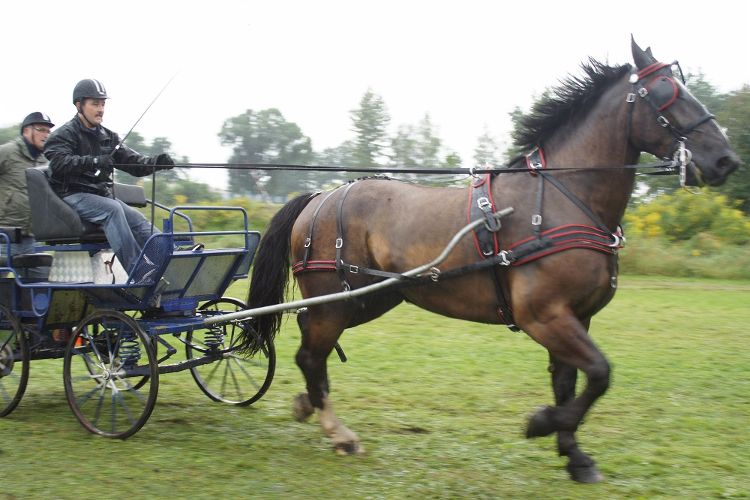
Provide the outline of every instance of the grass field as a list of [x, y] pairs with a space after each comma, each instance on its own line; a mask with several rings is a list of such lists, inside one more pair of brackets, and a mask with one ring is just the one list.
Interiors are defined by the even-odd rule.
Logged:
[[[0, 421], [1, 498], [400, 498], [409, 497], [452, 498], [736, 498], [750, 496], [750, 309], [750, 282], [654, 279], [624, 276], [615, 300], [593, 320], [592, 333], [614, 367], [611, 389], [591, 411], [578, 435], [584, 449], [596, 459], [607, 481], [592, 486], [569, 482], [552, 437], [526, 441], [522, 436], [527, 414], [551, 400], [545, 350], [523, 335], [502, 328], [451, 320], [404, 305], [376, 321], [347, 332], [341, 342], [350, 360], [346, 365], [331, 357], [330, 370], [333, 400], [339, 416], [359, 434], [368, 453], [355, 458], [333, 455], [314, 418], [306, 424], [291, 420], [291, 400], [304, 386], [293, 359], [299, 336], [291, 315], [277, 341], [278, 363], [275, 380], [265, 397], [247, 409], [209, 402], [186, 371], [162, 376], [157, 406], [146, 427], [125, 442], [94, 437], [81, 428], [65, 403], [61, 361], [32, 362], [29, 388], [17, 411]], [[232, 295], [243, 297], [246, 291], [238, 286]]]

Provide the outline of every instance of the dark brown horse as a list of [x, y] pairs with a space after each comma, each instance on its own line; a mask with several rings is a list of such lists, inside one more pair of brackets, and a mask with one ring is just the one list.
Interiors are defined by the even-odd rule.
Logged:
[[[516, 173], [514, 168], [494, 176], [490, 196], [499, 207], [514, 207], [514, 214], [503, 220], [491, 266], [465, 268], [483, 260], [472, 238], [465, 238], [439, 267], [444, 272], [462, 267], [465, 272], [434, 282], [404, 280], [403, 285], [360, 298], [311, 306], [297, 315], [303, 339], [295, 359], [306, 380], [307, 391], [295, 399], [295, 415], [302, 420], [318, 410], [321, 426], [339, 453], [361, 453], [360, 439], [333, 414], [326, 361], [344, 330], [375, 319], [405, 300], [430, 311], [451, 317], [492, 324], [513, 323], [549, 351], [555, 405], [538, 410], [527, 423], [527, 438], [557, 433], [558, 453], [568, 457], [567, 469], [574, 480], [594, 483], [602, 478], [594, 463], [577, 445], [575, 433], [589, 408], [609, 388], [610, 364], [588, 334], [591, 318], [611, 300], [616, 290], [618, 228], [634, 185], [636, 163], [643, 150], [661, 158], [675, 158], [689, 184], [721, 185], [740, 162], [715, 120], [676, 77], [671, 65], [656, 62], [649, 48], [645, 52], [632, 42], [634, 65], [608, 66], [592, 60], [584, 66], [585, 77], [569, 79], [535, 106], [517, 143], [535, 152], [512, 163], [511, 168], [545, 164], [547, 168]], [[431, 261], [467, 222], [468, 189], [424, 187], [392, 180], [370, 179], [353, 182], [328, 193], [300, 196], [286, 204], [274, 217], [266, 231], [255, 262], [249, 299], [250, 308], [283, 302], [291, 256], [302, 297], [308, 298], [363, 287]], [[254, 317], [253, 324], [262, 338], [272, 339], [280, 324], [280, 314]], [[579, 369], [586, 377], [586, 387], [576, 396], [576, 382]], [[247, 346], [254, 349], [253, 339], [248, 334]]]

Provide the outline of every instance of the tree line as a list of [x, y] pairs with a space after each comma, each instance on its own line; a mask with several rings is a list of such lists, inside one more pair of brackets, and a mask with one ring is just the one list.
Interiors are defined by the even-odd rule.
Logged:
[[[465, 161], [439, 137], [436, 126], [427, 112], [417, 124], [400, 124], [393, 135], [389, 134], [391, 119], [384, 99], [368, 88], [350, 115], [352, 136], [335, 147], [315, 152], [311, 140], [296, 123], [287, 120], [278, 108], [257, 110], [249, 109], [225, 120], [218, 134], [220, 144], [232, 148], [228, 163], [294, 164], [360, 167], [449, 168], [490, 164], [499, 166], [523, 151], [514, 145], [502, 150], [499, 141], [486, 130], [477, 140], [472, 159]], [[313, 171], [287, 171], [229, 170], [227, 191], [230, 196], [248, 196], [269, 200], [282, 201], [294, 193], [325, 189], [360, 174], [351, 174]], [[738, 90], [722, 93], [701, 72], [687, 75], [687, 88], [715, 114], [719, 123], [726, 127], [731, 143], [741, 158], [750, 159], [750, 85], [746, 84]], [[193, 203], [199, 201], [217, 201], [223, 194], [204, 183], [192, 181], [185, 172], [175, 169], [160, 176], [158, 199], [166, 203]], [[743, 167], [730, 177], [726, 185], [718, 189], [734, 207], [750, 214], [750, 169]], [[146, 155], [167, 151], [180, 162], [189, 162], [189, 157], [174, 153], [171, 140], [158, 136], [149, 143], [134, 131], [128, 138], [128, 146]], [[644, 179], [633, 200], [636, 204], [652, 199], [655, 194], [673, 191], [677, 187], [674, 178]], [[524, 111], [517, 107], [510, 113], [513, 135], [518, 132]], [[0, 128], [0, 144], [17, 136], [18, 125]], [[140, 180], [118, 172], [118, 182], [135, 183]], [[654, 161], [647, 155], [642, 155], [642, 162]], [[432, 179], [420, 177], [419, 181], [429, 183]]]

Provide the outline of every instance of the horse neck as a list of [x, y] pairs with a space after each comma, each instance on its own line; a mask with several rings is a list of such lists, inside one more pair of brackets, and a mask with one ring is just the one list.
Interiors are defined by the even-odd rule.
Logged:
[[635, 170], [618, 168], [625, 165], [636, 164], [640, 152], [633, 149], [628, 140], [628, 104], [625, 100], [627, 92], [626, 81], [615, 85], [601, 96], [593, 108], [574, 126], [562, 126], [544, 145], [545, 155], [549, 165], [555, 167], [601, 167], [591, 170], [567, 172], [561, 175], [561, 179], [571, 191], [583, 201], [611, 228], [616, 227], [621, 221], [634, 186]]

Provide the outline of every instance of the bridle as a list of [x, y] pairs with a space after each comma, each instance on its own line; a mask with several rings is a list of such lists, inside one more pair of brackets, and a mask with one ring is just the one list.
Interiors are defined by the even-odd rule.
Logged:
[[[674, 139], [672, 158], [673, 166], [679, 169], [680, 185], [686, 188], [687, 168], [691, 164], [692, 154], [686, 146], [688, 135], [705, 122], [712, 120], [716, 117], [706, 110], [705, 114], [685, 127], [674, 126], [662, 112], [668, 109], [678, 98], [680, 91], [680, 87], [675, 81], [671, 71], [669, 75], [657, 73], [661, 70], [676, 65], [680, 70], [681, 80], [685, 83], [679, 63], [676, 61], [671, 64], [656, 62], [636, 72], [631, 74], [629, 81], [633, 86], [633, 91], [626, 96], [626, 102], [633, 104], [628, 110], [627, 133], [628, 142], [630, 146], [636, 149], [631, 140], [632, 117], [637, 97], [642, 98], [651, 108], [655, 113], [658, 124], [669, 132]], [[698, 168], [692, 165], [693, 171], [697, 178], [701, 179], [701, 174]]]

